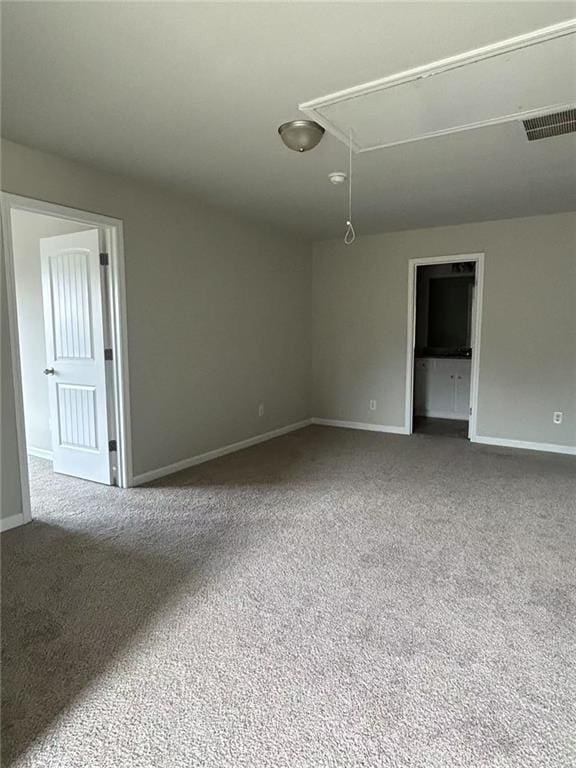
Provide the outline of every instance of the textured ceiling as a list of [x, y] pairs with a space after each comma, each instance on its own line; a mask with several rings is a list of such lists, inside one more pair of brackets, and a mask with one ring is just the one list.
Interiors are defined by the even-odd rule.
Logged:
[[[296, 106], [304, 101], [576, 16], [574, 3], [536, 2], [458, 3], [166, 3], [2, 2], [2, 133], [6, 138], [116, 172], [180, 189], [241, 214], [314, 239], [342, 235], [345, 215], [345, 189], [331, 187], [326, 174], [346, 166], [346, 148], [327, 135], [316, 150], [300, 156], [281, 145], [275, 129], [280, 123], [300, 116]], [[576, 209], [576, 135], [567, 135], [540, 142], [527, 142], [521, 123], [511, 123], [355, 156], [355, 203], [357, 231], [364, 233]]]

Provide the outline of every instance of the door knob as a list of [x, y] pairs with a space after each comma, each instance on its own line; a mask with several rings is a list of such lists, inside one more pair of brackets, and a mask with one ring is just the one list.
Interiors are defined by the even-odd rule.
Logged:
[[54, 375], [55, 373], [55, 369], [53, 368], [47, 368], [42, 372], [46, 375]]

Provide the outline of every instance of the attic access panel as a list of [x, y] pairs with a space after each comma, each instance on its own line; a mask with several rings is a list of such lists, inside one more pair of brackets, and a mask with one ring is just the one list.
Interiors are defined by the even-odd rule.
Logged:
[[447, 59], [442, 60], [301, 104], [300, 110], [323, 126], [327, 131], [348, 144], [351, 135], [353, 149], [359, 153], [465, 130], [517, 120], [567, 109], [576, 104], [576, 19], [565, 22]]

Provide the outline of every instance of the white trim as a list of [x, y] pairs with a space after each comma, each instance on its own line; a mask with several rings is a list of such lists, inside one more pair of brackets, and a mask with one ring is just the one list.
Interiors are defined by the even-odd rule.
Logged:
[[319, 418], [314, 417], [310, 420], [312, 424], [333, 427], [354, 429], [403, 435], [407, 434], [405, 427], [401, 426], [393, 426], [362, 422], [336, 420]]
[[31, 519], [26, 519], [24, 513], [18, 514], [5, 518], [0, 518], [0, 532], [4, 532], [13, 528], [21, 526], [27, 523], [31, 522]]
[[[488, 445], [506, 447], [564, 454], [571, 455], [576, 455], [576, 447], [572, 446], [523, 441], [500, 438], [489, 437], [477, 435], [477, 437], [471, 438], [471, 442]], [[345, 428], [394, 434], [403, 435], [409, 434], [404, 427], [391, 426], [361, 422], [346, 421], [318, 418], [314, 417], [309, 420], [310, 424], [340, 428]]]
[[271, 431], [254, 436], [250, 438], [185, 459], [138, 475], [133, 478], [133, 485], [137, 486], [186, 469], [196, 465], [204, 463], [225, 455], [235, 452], [309, 426], [312, 420], [306, 419]]
[[116, 437], [118, 444], [118, 483], [120, 487], [129, 488], [133, 483], [132, 441], [128, 353], [128, 331], [123, 221], [115, 220], [117, 223], [107, 229], [107, 244], [110, 255], [111, 300], [110, 302], [113, 352], [114, 356], [114, 388], [116, 411]]
[[471, 442], [488, 445], [530, 450], [571, 455], [576, 455], [576, 446], [570, 446], [555, 444], [543, 443], [485, 436], [476, 435]]
[[7, 280], [8, 303], [18, 442], [24, 523], [31, 519], [30, 498], [22, 389], [20, 354], [19, 347], [11, 211], [18, 210], [45, 215], [103, 228], [110, 261], [110, 276], [112, 323], [112, 341], [114, 360], [114, 384], [116, 405], [115, 412], [115, 435], [118, 445], [118, 485], [129, 488], [132, 484], [132, 454], [130, 412], [130, 396], [127, 348], [127, 321], [124, 250], [123, 245], [123, 223], [119, 219], [18, 195], [1, 192], [1, 212]]
[[479, 367], [481, 344], [481, 334], [483, 299], [484, 267], [484, 253], [465, 253], [453, 255], [415, 258], [409, 260], [408, 269], [408, 299], [405, 410], [405, 421], [404, 428], [406, 434], [413, 434], [413, 404], [415, 336], [416, 310], [416, 271], [418, 266], [472, 261], [476, 263], [472, 329], [473, 334], [472, 343], [470, 401], [471, 412], [469, 420], [469, 429], [468, 436], [471, 441], [475, 438], [477, 429], [477, 417], [479, 393]]
[[27, 446], [27, 454], [35, 457], [51, 461], [53, 461], [53, 451], [34, 447], [32, 446]]
[[350, 100], [406, 83], [507, 53], [557, 38], [576, 33], [576, 18], [568, 20], [459, 54], [339, 91], [299, 104], [299, 110], [320, 124], [330, 133], [347, 145], [351, 144], [354, 151], [360, 153], [372, 151], [436, 136], [445, 135], [486, 126], [499, 124], [544, 114], [552, 110], [559, 111], [569, 108], [573, 104], [548, 105], [539, 109], [521, 110], [504, 116], [467, 125], [433, 132], [407, 140], [396, 141], [363, 148], [349, 135], [339, 128], [322, 113], [321, 109], [341, 102]]

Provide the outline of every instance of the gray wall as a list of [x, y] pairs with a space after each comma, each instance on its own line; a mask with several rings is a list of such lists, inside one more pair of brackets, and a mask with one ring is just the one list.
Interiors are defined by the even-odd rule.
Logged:
[[15, 265], [16, 290], [20, 353], [26, 436], [28, 447], [51, 451], [52, 447], [49, 418], [48, 383], [42, 372], [46, 364], [40, 252], [40, 238], [66, 234], [89, 228], [84, 226], [64, 220], [23, 211], [13, 211], [12, 216], [12, 228]]
[[[327, 241], [315, 245], [313, 264], [313, 414], [321, 418], [364, 422], [403, 427], [405, 401], [408, 263], [409, 258], [486, 252], [478, 420], [478, 435], [565, 445], [576, 445], [576, 214], [562, 214], [360, 237], [351, 248], [338, 241]], [[556, 426], [552, 422], [552, 411], [564, 411], [564, 424]], [[370, 398], [379, 401], [375, 412], [368, 409]]]
[[[576, 314], [573, 307], [576, 288], [576, 213], [360, 237], [351, 249], [334, 240], [315, 245], [312, 280], [309, 246], [206, 207], [192, 199], [107, 174], [9, 142], [3, 142], [3, 190], [122, 218], [125, 226], [134, 464], [136, 474], [314, 415], [319, 417], [402, 426], [404, 411], [407, 309], [407, 267], [409, 258], [486, 251], [478, 434], [495, 437], [569, 445], [576, 443]], [[2, 474], [12, 482], [2, 487], [3, 515], [15, 514], [19, 503], [6, 318], [2, 318]], [[310, 327], [313, 336], [312, 405], [309, 397]], [[564, 410], [563, 425], [552, 425], [552, 411]], [[368, 411], [368, 399], [378, 400], [377, 411]], [[258, 418], [258, 403], [265, 402], [266, 416]]]
[[[196, 200], [108, 174], [4, 140], [2, 186], [5, 191], [117, 217], [124, 221], [127, 281], [128, 323], [134, 470], [136, 475], [303, 419], [308, 416], [310, 353], [309, 332], [310, 246], [204, 206]], [[265, 417], [258, 417], [258, 404], [265, 403]]]

